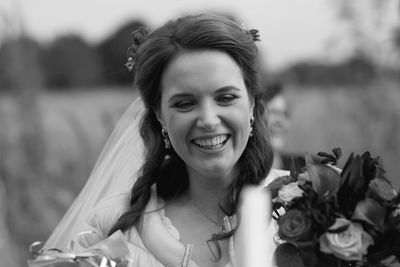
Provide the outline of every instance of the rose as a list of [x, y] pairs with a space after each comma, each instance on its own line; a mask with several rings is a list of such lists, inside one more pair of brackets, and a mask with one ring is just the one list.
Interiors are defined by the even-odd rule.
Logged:
[[388, 224], [393, 226], [392, 227], [398, 232], [400, 232], [400, 204], [397, 204], [394, 209], [390, 214], [389, 218], [388, 219]]
[[396, 196], [397, 194], [396, 192], [390, 183], [386, 180], [378, 178], [374, 178], [369, 184], [369, 191], [372, 195], [373, 196], [385, 201], [389, 201], [393, 200]]
[[301, 197], [303, 194], [303, 190], [299, 187], [297, 182], [293, 182], [286, 185], [283, 185], [281, 189], [279, 190], [278, 194], [277, 201], [280, 202], [286, 203], [292, 201], [293, 199], [297, 197]]
[[338, 218], [333, 225], [329, 228], [329, 232], [323, 234], [320, 238], [320, 249], [322, 253], [332, 254], [338, 258], [348, 261], [360, 261], [367, 253], [368, 247], [374, 243], [373, 239], [369, 234], [365, 232], [360, 224], [351, 222], [346, 219], [342, 218]]
[[309, 241], [311, 238], [312, 233], [311, 228], [312, 224], [310, 219], [306, 215], [306, 214], [299, 210], [294, 209], [288, 211], [283, 215], [279, 217], [278, 222], [279, 227], [278, 234], [280, 238], [286, 241], [294, 242], [298, 242]]

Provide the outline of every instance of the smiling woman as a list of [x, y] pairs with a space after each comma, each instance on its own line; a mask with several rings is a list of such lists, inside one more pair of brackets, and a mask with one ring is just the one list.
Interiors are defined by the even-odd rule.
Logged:
[[[262, 186], [274, 177], [268, 176], [272, 163], [272, 155], [264, 115], [264, 105], [258, 85], [257, 50], [255, 43], [259, 38], [257, 30], [248, 31], [235, 22], [223, 16], [211, 14], [203, 14], [192, 16], [186, 16], [170, 22], [148, 34], [143, 28], [133, 34], [133, 44], [128, 51], [128, 66], [135, 71], [135, 82], [141, 97], [128, 112], [126, 131], [117, 126], [117, 142], [109, 143], [106, 150], [112, 155], [111, 161], [120, 160], [124, 165], [107, 165], [107, 161], [101, 161], [89, 179], [90, 186], [79, 195], [84, 199], [105, 198], [89, 214], [84, 225], [76, 230], [68, 234], [68, 223], [61, 223], [47, 243], [46, 248], [69, 246], [75, 252], [86, 251], [94, 248], [108, 251], [107, 255], [132, 261], [134, 266], [237, 266], [235, 262], [243, 262], [235, 251], [244, 245], [234, 238], [235, 229], [241, 229], [237, 216], [242, 190], [248, 186]], [[112, 184], [118, 184], [120, 189], [129, 187], [134, 182], [130, 193], [125, 189], [113, 191], [118, 194], [109, 197], [99, 194], [108, 190]], [[88, 193], [100, 180], [104, 188], [98, 188], [96, 194]], [[74, 220], [74, 206], [64, 220]], [[114, 252], [116, 239], [124, 249]], [[82, 205], [87, 212], [94, 207], [88, 205]], [[264, 236], [272, 244], [272, 236]], [[267, 210], [260, 210], [260, 214], [266, 214]], [[142, 139], [138, 139], [139, 127]], [[121, 173], [120, 167], [128, 169]]]
[[214, 186], [225, 186], [232, 182], [233, 177], [231, 171], [245, 148], [250, 134], [250, 122], [253, 115], [254, 100], [248, 95], [240, 68], [229, 55], [218, 51], [205, 51], [184, 53], [171, 62], [164, 74], [162, 79], [161, 108], [157, 114], [162, 127], [168, 132], [171, 143], [175, 151], [187, 164], [188, 178], [204, 180], [215, 179]]

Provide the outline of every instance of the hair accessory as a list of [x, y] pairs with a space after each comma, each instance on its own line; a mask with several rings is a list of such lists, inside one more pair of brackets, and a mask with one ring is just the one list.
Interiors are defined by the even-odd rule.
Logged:
[[168, 149], [172, 148], [171, 147], [171, 144], [169, 139], [167, 131], [163, 128], [162, 128], [161, 132], [163, 137], [164, 137], [165, 148]]
[[250, 122], [250, 131], [249, 136], [252, 137], [253, 137], [254, 133], [253, 132], [253, 125], [255, 120], [253, 115], [252, 117], [251, 115]]
[[128, 48], [127, 53], [127, 63], [124, 65], [127, 67], [129, 71], [132, 71], [136, 63], [136, 57], [137, 51], [140, 46], [148, 35], [148, 31], [146, 27], [144, 26], [140, 26], [137, 30], [133, 31], [131, 35], [132, 45]]
[[252, 35], [253, 41], [260, 41], [260, 37], [259, 30], [255, 29], [250, 29], [248, 32]]
[[260, 31], [256, 29], [254, 29], [248, 30], [245, 24], [243, 23], [241, 24], [240, 25], [244, 31], [245, 33], [250, 34], [253, 39], [254, 42], [259, 41], [261, 41], [260, 36]]
[[129, 57], [127, 63], [125, 63], [125, 66], [129, 69], [127, 70], [131, 72], [133, 70], [135, 63], [135, 62], [132, 57]]
[[245, 24], [243, 23], [242, 22], [241, 26], [244, 31], [248, 34], [252, 35], [253, 42], [254, 41], [260, 41], [260, 37], [259, 30], [255, 29], [253, 29], [247, 30], [247, 28]]

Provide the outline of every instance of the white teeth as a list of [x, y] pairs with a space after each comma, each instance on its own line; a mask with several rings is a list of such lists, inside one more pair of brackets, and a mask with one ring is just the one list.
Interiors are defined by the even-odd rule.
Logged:
[[201, 138], [193, 140], [193, 143], [201, 147], [202, 148], [211, 149], [215, 149], [223, 146], [229, 137], [226, 135], [219, 135], [211, 138]]

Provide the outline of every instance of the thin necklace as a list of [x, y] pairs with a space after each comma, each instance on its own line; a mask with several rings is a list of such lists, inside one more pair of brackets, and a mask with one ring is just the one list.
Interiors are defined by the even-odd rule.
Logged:
[[196, 202], [191, 198], [191, 202], [194, 208], [204, 217], [209, 221], [217, 226], [220, 230], [219, 234], [223, 234], [226, 233], [226, 230], [223, 222], [221, 223], [212, 218], [198, 206]]
[[[221, 248], [219, 244], [218, 239], [215, 239], [215, 235], [213, 234], [211, 239], [206, 242], [209, 249], [213, 257], [212, 262], [217, 262], [221, 260]], [[191, 198], [191, 202], [193, 207], [205, 218], [212, 223], [216, 225], [219, 229], [219, 235], [225, 234], [226, 233], [226, 229], [224, 223], [220, 223], [212, 218], [197, 205], [195, 201]]]

